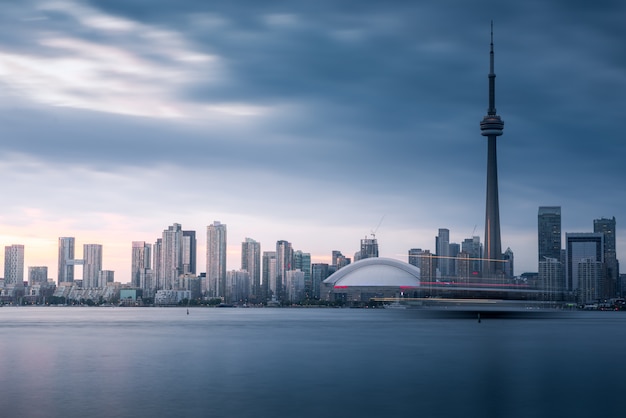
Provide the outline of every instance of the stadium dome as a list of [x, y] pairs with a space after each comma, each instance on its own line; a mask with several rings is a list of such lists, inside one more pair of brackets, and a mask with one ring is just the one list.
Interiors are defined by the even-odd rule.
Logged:
[[407, 263], [393, 259], [378, 257], [373, 257], [360, 260], [341, 268], [326, 279], [323, 283], [328, 286], [331, 285], [335, 288], [360, 287], [416, 287], [420, 285], [420, 269]]

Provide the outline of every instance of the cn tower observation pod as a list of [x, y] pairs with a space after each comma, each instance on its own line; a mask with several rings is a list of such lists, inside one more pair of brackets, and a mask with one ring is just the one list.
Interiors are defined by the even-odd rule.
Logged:
[[412, 288], [420, 286], [420, 269], [407, 263], [394, 259], [378, 257], [373, 257], [360, 260], [344, 267], [334, 273], [322, 282], [324, 286], [338, 289], [356, 287], [377, 287], [400, 288]]

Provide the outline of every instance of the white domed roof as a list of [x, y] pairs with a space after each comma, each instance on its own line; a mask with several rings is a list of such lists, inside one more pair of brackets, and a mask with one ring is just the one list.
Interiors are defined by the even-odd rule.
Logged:
[[404, 262], [393, 259], [377, 257], [360, 260], [346, 266], [340, 269], [327, 278], [323, 283], [331, 284], [335, 287], [370, 286], [409, 287], [415, 287], [420, 285], [420, 272], [419, 268]]

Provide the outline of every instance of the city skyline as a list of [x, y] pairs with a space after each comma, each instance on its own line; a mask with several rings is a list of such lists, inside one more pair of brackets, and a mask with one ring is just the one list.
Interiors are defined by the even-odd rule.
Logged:
[[[261, 251], [271, 251], [275, 241], [286, 240], [311, 255], [313, 262], [329, 261], [332, 249], [351, 257], [375, 228], [381, 256], [405, 260], [410, 248], [433, 249], [438, 228], [450, 229], [450, 241], [460, 243], [484, 230], [484, 141], [477, 129], [485, 107], [489, 20], [494, 20], [498, 53], [498, 111], [506, 116], [507, 134], [499, 149], [501, 248], [515, 251], [516, 274], [537, 270], [537, 206], [561, 206], [563, 232], [593, 232], [593, 219], [616, 217], [617, 259], [625, 259], [624, 198], [616, 189], [623, 178], [624, 128], [620, 113], [626, 90], [621, 50], [623, 5], [607, 2], [586, 6], [563, 2], [504, 5], [494, 2], [441, 4], [433, 2], [356, 3], [345, 10], [330, 2], [273, 6], [240, 1], [207, 9], [181, 0], [174, 9], [157, 1], [149, 9], [117, 2], [61, 2], [29, 1], [4, 6], [0, 41], [0, 168], [3, 195], [8, 197], [0, 214], [0, 243], [25, 245], [25, 267], [45, 265], [56, 280], [58, 237], [76, 237], [76, 245], [103, 244], [103, 269], [114, 270], [117, 281], [129, 281], [131, 242], [154, 243], [163, 227], [176, 222], [198, 232], [198, 248], [206, 248], [203, 229], [217, 218], [229, 226], [227, 269], [238, 268], [241, 242], [248, 236], [261, 243]], [[206, 265], [202, 251], [198, 251], [197, 266]]]

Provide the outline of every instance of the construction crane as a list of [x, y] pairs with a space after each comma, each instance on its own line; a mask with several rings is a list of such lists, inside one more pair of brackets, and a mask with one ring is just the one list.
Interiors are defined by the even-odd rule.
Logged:
[[375, 229], [371, 230], [371, 234], [373, 240], [374, 239], [376, 238], [376, 235], [375, 235], [377, 231], [381, 225], [384, 219], [385, 215], [385, 213], [381, 218], [378, 224]]

